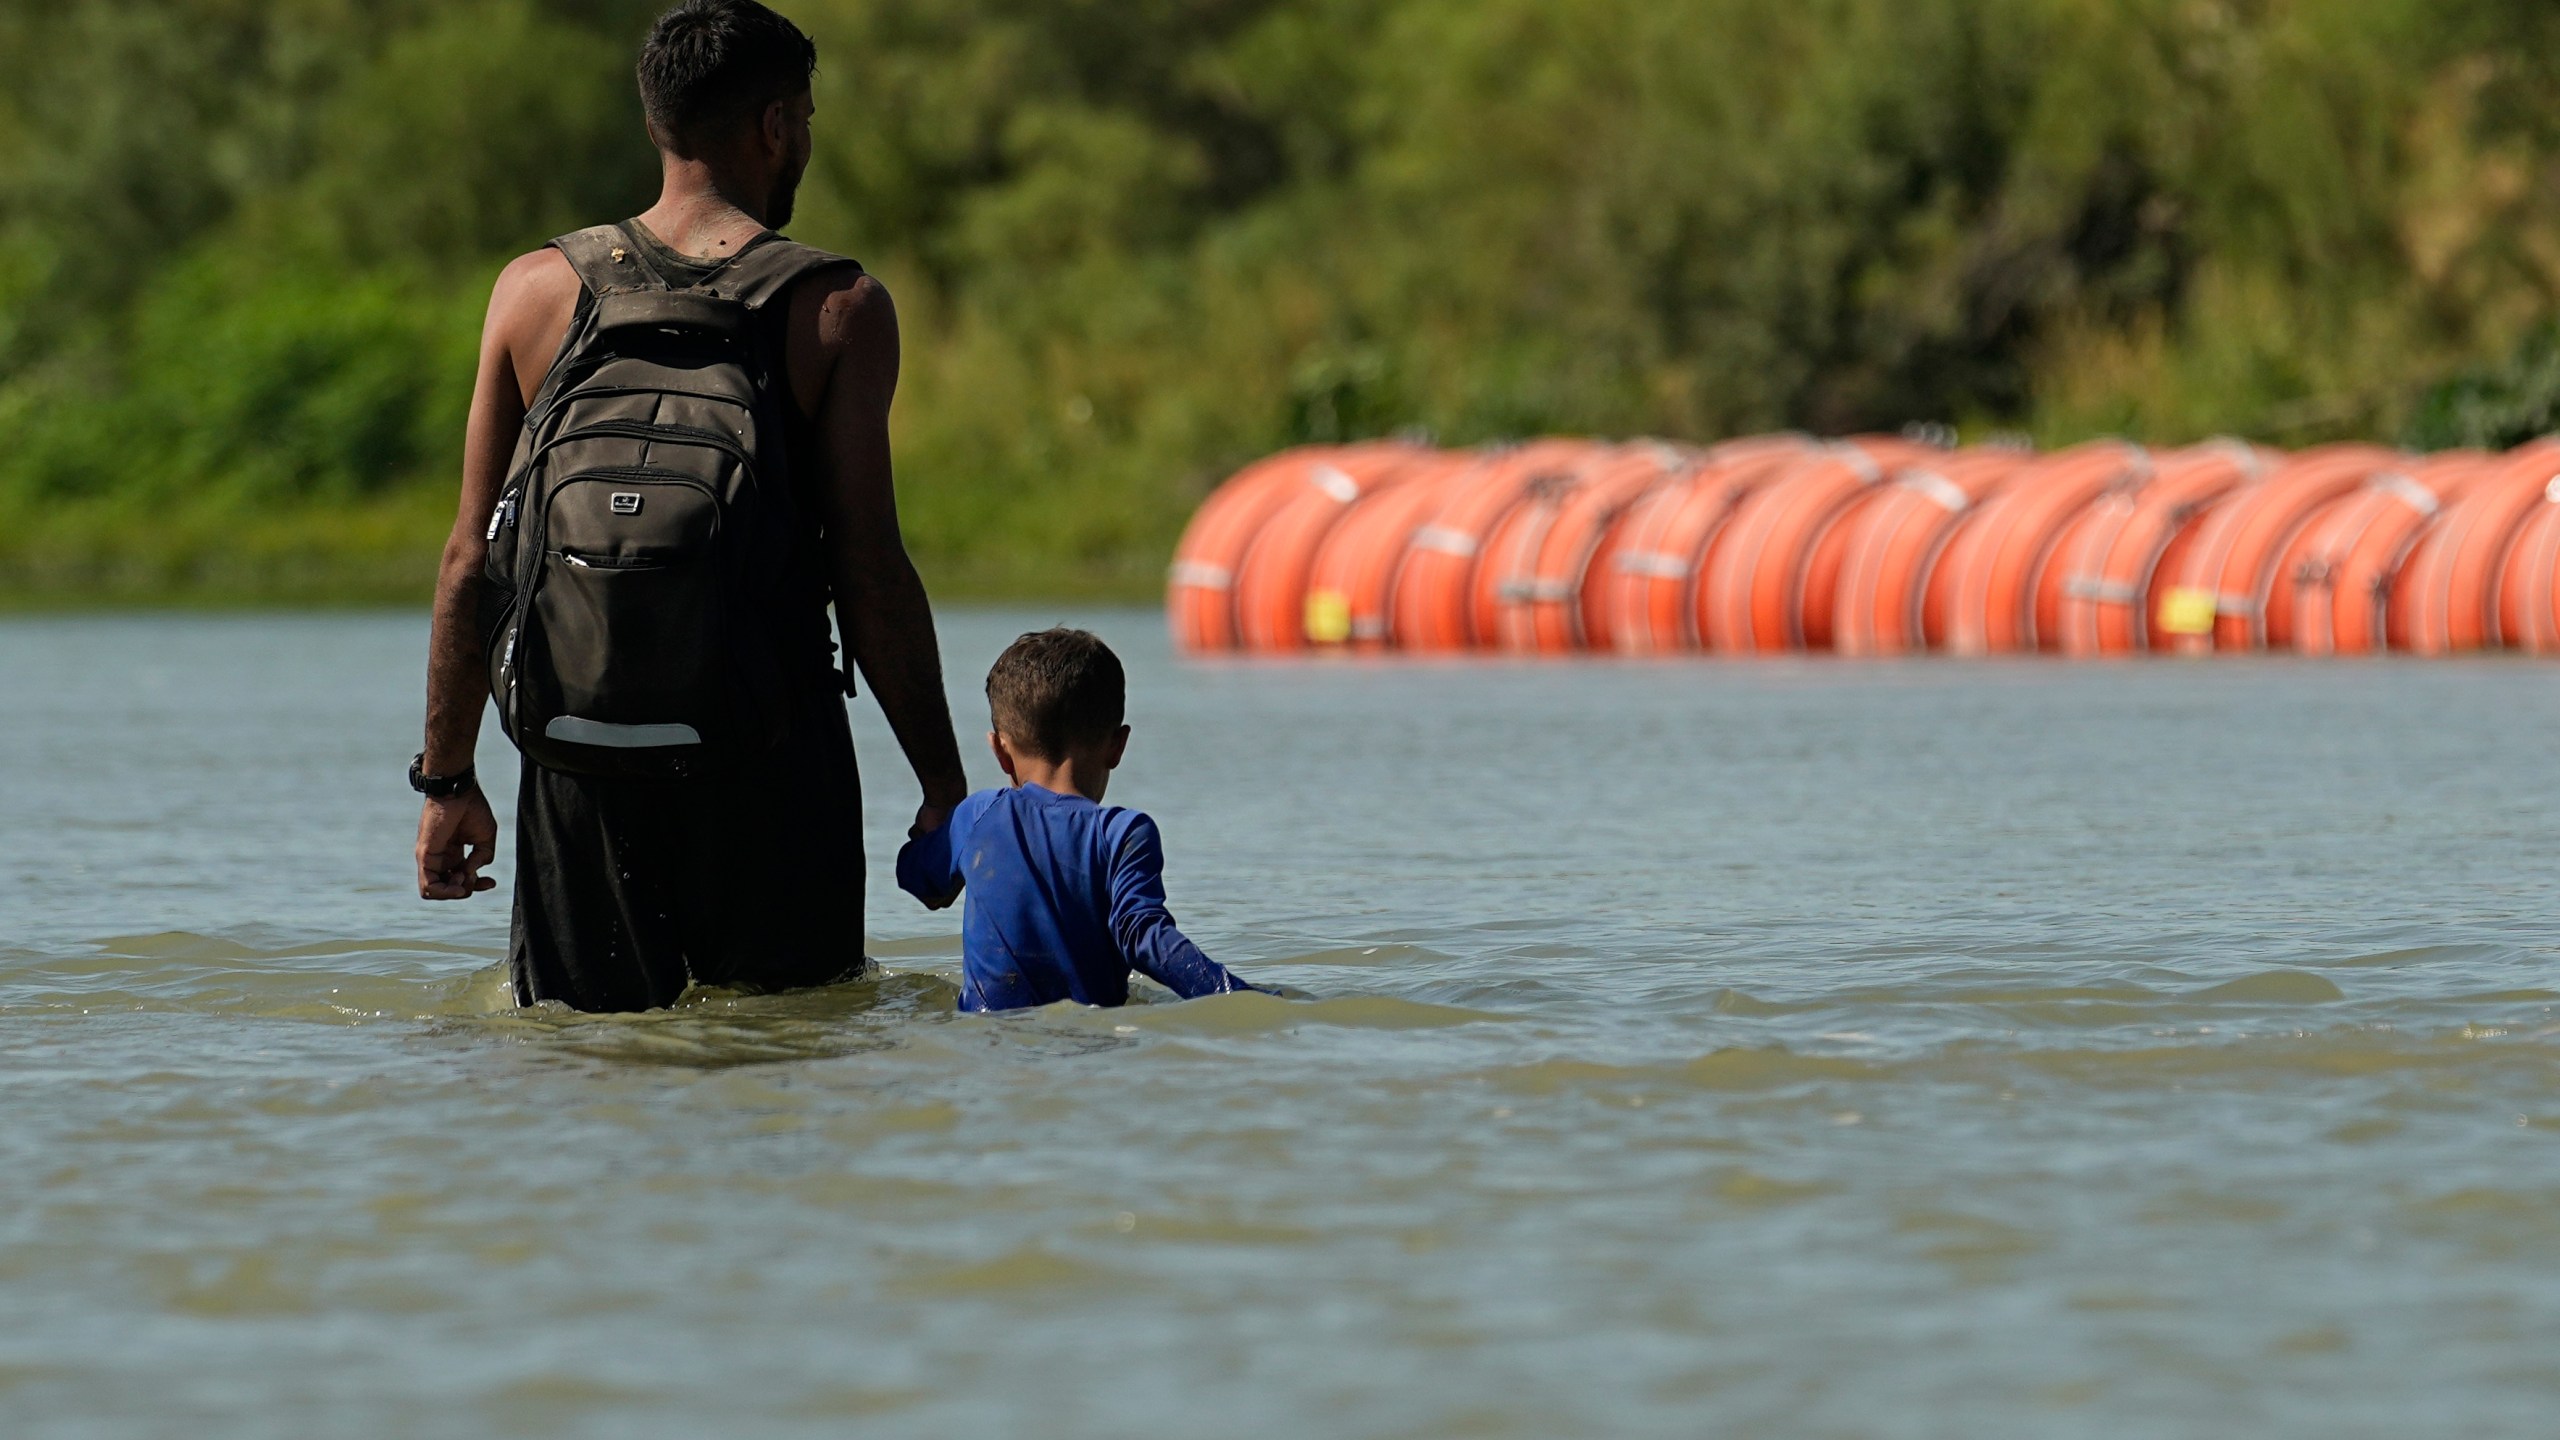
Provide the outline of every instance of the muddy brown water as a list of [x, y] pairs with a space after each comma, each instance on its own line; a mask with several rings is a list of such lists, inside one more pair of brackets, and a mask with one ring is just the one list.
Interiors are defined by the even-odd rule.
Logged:
[[[1176, 913], [1215, 956], [1312, 997], [955, 1017], [956, 922], [885, 892], [911, 790], [863, 700], [877, 980], [787, 997], [699, 994], [673, 1011], [612, 1020], [506, 1009], [498, 974], [505, 896], [430, 908], [405, 886], [422, 625], [407, 616], [31, 618], [0, 626], [0, 1430], [12, 1435], [2031, 1436], [2545, 1434], [2560, 1399], [2559, 667], [2497, 661], [2444, 664], [1179, 664], [1150, 611], [1085, 614], [1130, 660], [1137, 739], [1114, 794], [1161, 819]], [[1041, 613], [956, 612], [944, 624], [965, 725], [983, 664]]]

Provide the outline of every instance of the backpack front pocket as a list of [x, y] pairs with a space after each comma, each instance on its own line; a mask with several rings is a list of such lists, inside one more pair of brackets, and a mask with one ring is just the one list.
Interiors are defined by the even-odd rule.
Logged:
[[689, 477], [635, 470], [586, 473], [565, 480], [552, 492], [539, 576], [529, 604], [527, 648], [524, 683], [540, 688], [524, 696], [519, 743], [546, 740], [618, 750], [658, 750], [698, 745], [720, 732], [729, 706], [716, 560], [721, 511], [709, 486]]

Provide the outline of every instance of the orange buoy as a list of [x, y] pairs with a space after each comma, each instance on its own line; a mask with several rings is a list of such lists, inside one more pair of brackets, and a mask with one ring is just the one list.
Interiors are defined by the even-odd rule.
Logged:
[[1234, 570], [1232, 601], [1238, 645], [1249, 651], [1292, 651], [1308, 644], [1307, 603], [1309, 566], [1327, 534], [1361, 499], [1443, 463], [1437, 453], [1406, 444], [1381, 443], [1349, 447], [1301, 467], [1283, 499], [1268, 511]]
[[2477, 649], [2495, 642], [2502, 563], [2534, 506], [2543, 503], [2560, 464], [2560, 442], [2545, 439], [2488, 462], [2485, 472], [2439, 513], [2411, 549], [2393, 580], [2384, 616], [2390, 647], [2422, 654], [2443, 654]]
[[1449, 490], [1427, 523], [1414, 532], [1392, 586], [1388, 610], [1390, 641], [1396, 648], [1421, 651], [1450, 651], [1468, 648], [1479, 640], [1474, 624], [1473, 581], [1484, 543], [1514, 507], [1531, 502], [1538, 493], [1568, 484], [1610, 448], [1581, 440], [1540, 440], [1495, 454], [1464, 483]]
[[1606, 563], [1607, 542], [1619, 518], [1640, 495], [1693, 469], [1697, 456], [1665, 445], [1642, 442], [1616, 448], [1566, 483], [1533, 493], [1532, 502], [1514, 508], [1487, 542], [1475, 578], [1476, 633], [1487, 645], [1511, 651], [1560, 653], [1608, 643], [1591, 637], [1584, 599], [1595, 563]]
[[1167, 613], [1175, 648], [1194, 653], [1232, 649], [1237, 642], [1233, 604], [1234, 571], [1270, 513], [1294, 494], [1308, 467], [1331, 461], [1337, 447], [1310, 447], [1285, 451], [1243, 468], [1210, 494], [1185, 528], [1168, 573]]
[[2501, 568], [2497, 631], [2502, 642], [2537, 655], [2560, 653], [2560, 478], [2546, 483], [2543, 503], [2533, 506], [2516, 533]]
[[2283, 459], [2258, 480], [2228, 493], [2201, 522], [2173, 568], [2163, 565], [2155, 622], [2168, 647], [2185, 653], [2263, 649], [2270, 643], [2269, 610], [2275, 608], [2280, 643], [2290, 644], [2291, 593], [2271, 607], [2278, 559], [2317, 509], [2403, 462], [2396, 453], [2368, 445], [2332, 445], [2299, 452]]
[[1205, 501], [1184, 531], [1167, 583], [1168, 626], [1180, 651], [1487, 647], [1520, 652], [1822, 649], [1863, 656], [1934, 647], [1977, 653], [2039, 649], [2077, 654], [2282, 648], [2319, 656], [2398, 649], [2437, 653], [2503, 645], [2560, 655], [2560, 436], [2496, 457], [2465, 450], [2413, 457], [2355, 444], [2282, 455], [2227, 440], [2155, 454], [2112, 440], [2041, 457], [2003, 449], [1936, 451], [1893, 437], [1823, 442], [1782, 434], [1731, 441], [1701, 452], [1655, 442], [1544, 440], [1483, 452], [1445, 452], [1398, 441], [1301, 447], [1245, 467]]
[[2030, 462], [2027, 452], [1986, 446], [1958, 451], [1900, 466], [1871, 501], [1835, 529], [1842, 539], [1833, 611], [1833, 648], [1846, 655], [1890, 655], [1923, 649], [1922, 600], [1929, 576], [1960, 518]]
[[[2363, 487], [2338, 498], [2317, 512], [2277, 563], [2276, 594], [2291, 593], [2287, 625], [2293, 650], [2306, 655], [2367, 654], [2384, 647], [2384, 616], [2391, 580], [2422, 530], [2450, 500], [2486, 471], [2486, 456], [2476, 451], [2457, 451], [2426, 457], [2373, 476]], [[2276, 615], [2270, 610], [2270, 645], [2275, 644]]]
[[2218, 441], [2175, 451], [2154, 453], [2150, 477], [2137, 486], [2111, 491], [2082, 511], [2056, 542], [2051, 566], [2059, 581], [2058, 645], [2063, 653], [2079, 656], [2121, 654], [2148, 648], [2152, 642], [2156, 576], [2170, 557], [2182, 552], [2208, 506], [2272, 465], [2272, 457], [2237, 441]]
[[2494, 460], [2483, 467], [2478, 479], [2507, 473], [2509, 466], [2525, 485], [2537, 471], [2546, 476], [2541, 504], [2528, 502], [2524, 519], [2517, 522], [2506, 546], [2502, 548], [2489, 578], [2490, 596], [2486, 617], [2489, 627], [2483, 643], [2491, 647], [2529, 647], [2523, 635], [2524, 616], [2510, 609], [2506, 600], [2509, 574], [2520, 566], [2517, 549], [2525, 524], [2560, 496], [2560, 439], [2548, 439], [2518, 449], [2503, 460]]
[[2111, 490], [2135, 487], [2152, 473], [2149, 452], [2125, 442], [2105, 440], [2038, 458], [1959, 522], [1928, 585], [1938, 598], [1939, 631], [1930, 635], [1931, 643], [1958, 654], [1976, 655], [2058, 648], [2064, 567], [2049, 563], [2063, 534], [2077, 516]]
[[1393, 583], [1414, 534], [1445, 501], [1451, 487], [1470, 482], [1485, 458], [1472, 452], [1445, 452], [1421, 465], [1408, 480], [1366, 493], [1324, 534], [1311, 558], [1303, 599], [1302, 632], [1312, 647], [1372, 650], [1385, 647], [1389, 638], [1388, 610]]
[[1840, 517], [1884, 480], [1887, 469], [1931, 452], [1899, 439], [1862, 438], [1818, 447], [1806, 453], [1740, 501], [1722, 535], [1698, 573], [1694, 610], [1696, 635], [1702, 648], [1739, 653], [1803, 649], [1802, 599], [1807, 570], [1815, 550]]
[[[2306, 473], [2318, 471], [2318, 465], [2301, 466], [2305, 474], [2297, 483], [2293, 466], [2270, 478], [2272, 483], [2251, 495], [2249, 504], [2259, 512], [2257, 531], [2275, 538], [2264, 548], [2265, 598], [2254, 629], [2246, 615], [2225, 618], [2217, 643], [2237, 640], [2241, 648], [2294, 648], [2300, 587], [2293, 582], [2307, 557], [2304, 534], [2325, 511], [2388, 477], [2407, 479], [2415, 458], [2398, 454], [2370, 469], [2375, 460], [2354, 464], [2344, 462], [2337, 480], [2315, 481]], [[2276, 496], [2290, 490], [2291, 515], [2283, 514], [2275, 504]]]
[[1881, 483], [1869, 485], [1821, 527], [1805, 558], [1796, 586], [1792, 612], [1797, 649], [1828, 653], [1836, 648], [1836, 613], [1839, 584], [1851, 534], [1862, 527], [1864, 516], [1888, 496], [1889, 486]]
[[[1685, 495], [1690, 481], [1707, 463], [1704, 452], [1674, 445], [1665, 459], [1666, 469], [1652, 485], [1631, 495], [1601, 522], [1587, 555], [1580, 561], [1582, 576], [1572, 615], [1579, 648], [1596, 651], [1612, 651], [1621, 648], [1613, 627], [1617, 611], [1613, 601], [1620, 572], [1618, 562], [1632, 534], [1630, 520], [1652, 495]], [[1553, 611], [1541, 611], [1541, 627], [1550, 626]], [[1550, 630], [1541, 628], [1542, 645]]]
[[1728, 442], [1710, 449], [1692, 472], [1642, 495], [1614, 527], [1612, 557], [1594, 580], [1586, 615], [1596, 632], [1606, 634], [1620, 653], [1647, 654], [1695, 648], [1693, 597], [1697, 578], [1739, 500], [1788, 467], [1815, 444], [1799, 436], [1785, 435]]

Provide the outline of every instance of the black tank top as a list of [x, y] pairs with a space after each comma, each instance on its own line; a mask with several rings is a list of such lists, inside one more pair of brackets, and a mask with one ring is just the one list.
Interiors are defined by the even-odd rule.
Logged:
[[653, 233], [638, 218], [625, 221], [623, 228], [636, 245], [636, 251], [645, 267], [670, 288], [693, 288], [709, 280], [741, 256], [778, 237], [771, 229], [761, 232], [733, 255], [712, 259], [691, 257], [676, 251]]

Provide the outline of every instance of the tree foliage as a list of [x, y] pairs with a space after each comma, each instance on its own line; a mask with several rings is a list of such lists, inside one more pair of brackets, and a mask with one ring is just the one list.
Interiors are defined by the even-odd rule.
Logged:
[[[1710, 437], [1789, 426], [1834, 432], [1933, 420], [2044, 437], [2428, 438], [2544, 423], [2560, 252], [2560, 13], [2540, 0], [806, 0], [789, 8], [820, 42], [819, 147], [794, 234], [865, 258], [900, 297], [910, 352], [898, 423], [906, 524], [929, 570], [975, 588], [1146, 584], [1193, 499], [1236, 463], [1279, 444], [1423, 428], [1455, 443], [1552, 430]], [[495, 267], [554, 232], [641, 209], [654, 179], [627, 71], [652, 6], [627, 0], [0, 0], [0, 473], [0, 510], [26, 525], [76, 507], [354, 505], [450, 484], [474, 327]]]

